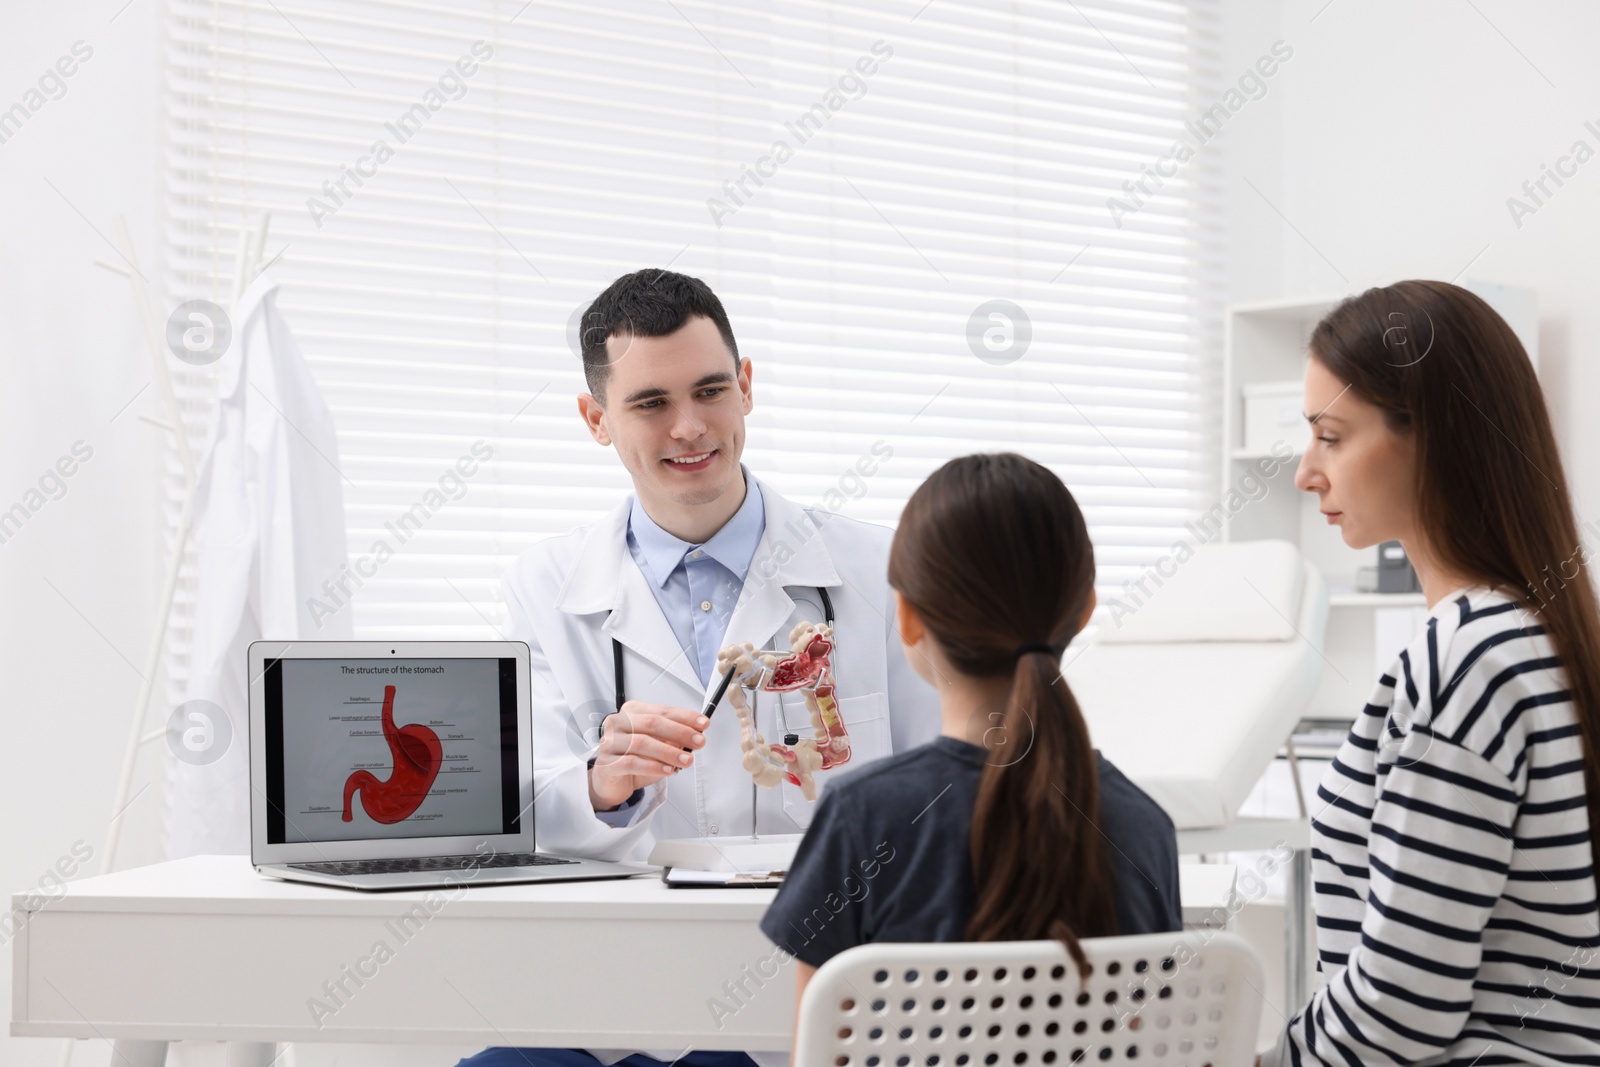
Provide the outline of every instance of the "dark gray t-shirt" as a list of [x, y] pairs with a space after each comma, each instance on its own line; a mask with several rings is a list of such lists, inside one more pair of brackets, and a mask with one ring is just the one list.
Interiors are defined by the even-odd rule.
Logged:
[[[845, 949], [869, 942], [959, 942], [976, 902], [970, 851], [970, 829], [985, 749], [955, 738], [941, 736], [931, 743], [878, 761], [838, 778], [827, 787], [781, 889], [760, 923], [764, 934], [806, 963], [817, 966]], [[1181, 930], [1176, 837], [1168, 814], [1096, 751], [1101, 811], [1100, 828], [1110, 843], [1116, 883], [1114, 897], [1120, 935]]]

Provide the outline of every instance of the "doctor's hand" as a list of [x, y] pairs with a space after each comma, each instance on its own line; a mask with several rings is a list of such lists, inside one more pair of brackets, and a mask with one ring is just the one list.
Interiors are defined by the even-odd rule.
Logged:
[[704, 731], [711, 721], [701, 713], [687, 709], [629, 700], [618, 712], [605, 717], [595, 763], [589, 771], [589, 790], [592, 807], [596, 812], [616, 809], [637, 790], [665, 778], [692, 764], [694, 751], [705, 745]]

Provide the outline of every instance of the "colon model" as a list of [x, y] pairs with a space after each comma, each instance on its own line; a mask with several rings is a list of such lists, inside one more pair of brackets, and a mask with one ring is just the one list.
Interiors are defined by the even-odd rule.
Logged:
[[442, 745], [436, 733], [424, 725], [412, 724], [399, 728], [395, 726], [393, 712], [396, 687], [386, 685], [381, 718], [383, 733], [393, 758], [394, 769], [387, 780], [381, 780], [367, 770], [354, 771], [347, 779], [344, 786], [343, 822], [352, 822], [352, 796], [360, 790], [362, 808], [372, 820], [386, 824], [398, 823], [415, 813], [427, 796], [442, 764]]
[[[725, 647], [719, 653], [716, 670], [721, 673], [733, 666], [738, 683], [727, 694], [740, 720], [742, 764], [759, 787], [772, 788], [786, 780], [799, 787], [807, 801], [814, 801], [818, 792], [814, 774], [849, 761], [851, 753], [848, 733], [840, 715], [831, 675], [832, 627], [802, 621], [790, 632], [792, 654], [786, 657], [758, 653], [750, 643]], [[783, 692], [799, 690], [803, 694], [813, 729], [813, 736], [783, 744], [769, 744], [755, 728], [754, 717], [742, 694], [745, 687], [758, 691]]]

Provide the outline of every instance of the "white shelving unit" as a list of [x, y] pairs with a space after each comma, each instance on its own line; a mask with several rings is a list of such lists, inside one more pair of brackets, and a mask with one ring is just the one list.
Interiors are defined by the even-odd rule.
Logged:
[[[1223, 519], [1223, 540], [1285, 539], [1298, 545], [1306, 558], [1320, 569], [1330, 589], [1330, 615], [1322, 652], [1326, 660], [1321, 681], [1306, 718], [1352, 721], [1371, 693], [1377, 679], [1427, 615], [1422, 594], [1382, 594], [1357, 592], [1356, 569], [1377, 564], [1376, 547], [1357, 550], [1345, 545], [1338, 527], [1326, 524], [1314, 494], [1300, 492], [1294, 485], [1295, 472], [1311, 430], [1298, 410], [1293, 423], [1281, 425], [1282, 439], [1294, 453], [1265, 481], [1266, 492]], [[1302, 381], [1311, 330], [1343, 297], [1329, 296], [1232, 305], [1227, 311], [1224, 342], [1221, 500], [1249, 474], [1260, 475], [1255, 462], [1269, 455], [1266, 449], [1245, 447], [1243, 396], [1247, 385]], [[1537, 369], [1537, 303], [1534, 291], [1493, 283], [1470, 281], [1461, 284], [1485, 299], [1514, 328]]]

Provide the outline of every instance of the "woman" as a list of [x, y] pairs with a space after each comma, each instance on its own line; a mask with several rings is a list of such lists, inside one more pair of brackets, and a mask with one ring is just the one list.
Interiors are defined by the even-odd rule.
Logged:
[[1083, 517], [1065, 486], [1049, 470], [1016, 454], [968, 456], [943, 465], [911, 496], [890, 548], [889, 583], [896, 590], [899, 627], [909, 662], [940, 693], [942, 734], [931, 744], [873, 763], [830, 783], [762, 930], [797, 958], [797, 993], [802, 993], [815, 968], [844, 949], [869, 941], [933, 941], [1059, 938], [1082, 968], [1086, 965], [1077, 937], [1181, 930], [1175, 833], [1168, 815], [1092, 748], [1086, 724], [1062, 675], [1059, 659], [1094, 610], [1094, 558]]
[[1313, 435], [1295, 478], [1352, 548], [1399, 539], [1418, 572], [1431, 613], [1425, 627], [1379, 682], [1318, 789], [1321, 811], [1311, 820], [1320, 970], [1327, 980], [1262, 1060], [1266, 1064], [1600, 1064], [1600, 935], [1591, 829], [1597, 815], [1595, 746], [1600, 739], [1600, 619], [1549, 418], [1531, 364], [1511, 329], [1477, 296], [1444, 282], [1410, 281], [1366, 292], [1339, 305], [1313, 331], [1303, 399]]

